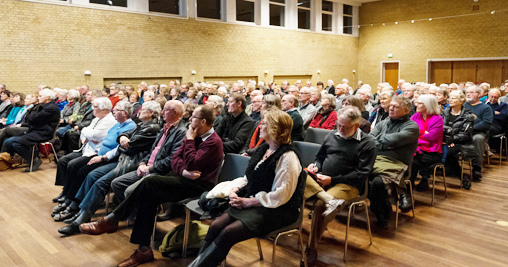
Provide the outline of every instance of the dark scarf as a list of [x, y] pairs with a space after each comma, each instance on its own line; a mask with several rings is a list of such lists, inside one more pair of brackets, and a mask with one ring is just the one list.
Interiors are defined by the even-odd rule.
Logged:
[[321, 128], [322, 124], [327, 120], [332, 111], [334, 111], [334, 109], [330, 107], [326, 110], [325, 111], [323, 107], [321, 107], [318, 111], [317, 113], [323, 115], [323, 117], [318, 126], [318, 128]]

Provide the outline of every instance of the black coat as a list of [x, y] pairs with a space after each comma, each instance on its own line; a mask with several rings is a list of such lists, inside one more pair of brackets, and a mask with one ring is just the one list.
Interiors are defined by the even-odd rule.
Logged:
[[[182, 142], [185, 137], [187, 129], [183, 120], [180, 120], [178, 124], [169, 131], [166, 137], [164, 142], [156, 156], [155, 160], [154, 165], [150, 167], [150, 173], [157, 173], [161, 175], [166, 175], [172, 170], [171, 165], [171, 159], [172, 157], [180, 147]], [[159, 131], [150, 151], [141, 162], [148, 163], [151, 154], [164, 134], [164, 127]]]
[[20, 139], [22, 143], [29, 146], [34, 145], [38, 143], [51, 140], [54, 136], [56, 127], [58, 126], [60, 119], [60, 111], [58, 107], [53, 100], [51, 102], [39, 105], [33, 108], [33, 112], [27, 117], [27, 121], [29, 126], [28, 130]]
[[450, 117], [451, 107], [447, 107], [446, 109], [442, 111], [441, 115], [443, 118], [444, 130], [443, 137], [443, 141], [447, 144], [472, 144], [472, 135], [475, 117], [473, 113], [464, 107], [463, 106], [461, 112], [455, 121], [450, 121]]
[[78, 120], [76, 124], [79, 128], [79, 130], [81, 130], [86, 127], [90, 125], [92, 121], [95, 117], [92, 109], [88, 109], [84, 114], [82, 118]]
[[252, 119], [243, 111], [237, 116], [235, 117], [229, 114], [224, 117], [219, 125], [216, 130], [217, 133], [221, 138], [223, 142], [224, 153], [239, 153], [242, 148], [249, 137], [249, 134], [254, 126]]

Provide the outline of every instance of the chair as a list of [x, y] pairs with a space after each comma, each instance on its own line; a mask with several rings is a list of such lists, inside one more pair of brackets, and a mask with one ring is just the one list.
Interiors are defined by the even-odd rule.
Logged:
[[[410, 180], [406, 179], [405, 182], [406, 185], [409, 185], [411, 199], [412, 205], [412, 218], [415, 218], [414, 198], [414, 195], [412, 189], [412, 185]], [[396, 218], [395, 229], [397, 229], [398, 225], [398, 224], [399, 206], [400, 202], [399, 198], [397, 198], [396, 205]]]
[[[218, 172], [217, 183], [224, 181], [232, 180], [245, 175], [245, 171], [248, 165], [250, 158], [245, 156], [229, 153], [231, 154], [226, 154], [221, 170]], [[198, 199], [193, 199], [184, 204], [185, 208], [186, 217], [185, 219], [184, 236], [182, 254], [183, 257], [186, 257], [188, 240], [189, 234], [190, 223], [190, 219], [191, 211], [202, 216], [205, 212], [199, 207], [198, 203]]]
[[344, 203], [344, 207], [349, 207], [345, 237], [344, 255], [343, 260], [346, 261], [348, 242], [348, 236], [349, 228], [351, 217], [351, 213], [353, 213], [353, 217], [355, 212], [355, 207], [356, 205], [360, 206], [364, 205], [365, 207], [366, 216], [367, 220], [368, 230], [370, 241], [370, 245], [372, 245], [372, 239], [369, 214], [367, 203], [366, 201], [368, 194], [368, 192], [369, 182], [367, 178], [366, 182], [364, 192], [363, 194], [353, 199], [349, 200]]
[[505, 148], [507, 155], [506, 157], [508, 161], [508, 141], [506, 137], [505, 133], [500, 133], [502, 134], [499, 134], [491, 137], [494, 138], [499, 138], [500, 140], [499, 158], [499, 165], [500, 167], [503, 159], [503, 140], [505, 144]]
[[331, 130], [322, 129], [318, 128], [310, 128], [308, 129], [307, 130], [304, 139], [305, 142], [308, 142], [318, 144], [323, 144], [325, 139], [328, 134], [332, 132]]
[[321, 146], [320, 144], [306, 142], [298, 141], [294, 141], [292, 142], [294, 149], [298, 152], [301, 162], [304, 167], [308, 167], [307, 166], [315, 161], [315, 157], [319, 150]]
[[[58, 128], [56, 128], [52, 139], [48, 141], [37, 143], [43, 145], [45, 151], [48, 156], [49, 163], [51, 163], [51, 158], [46, 148], [46, 145], [51, 145], [54, 155], [57, 161], [59, 160], [56, 152], [54, 148], [53, 143], [55, 142], [57, 131]], [[30, 166], [30, 172], [32, 172], [33, 160], [34, 160], [35, 148], [37, 145], [37, 144], [32, 147], [32, 154]]]
[[467, 162], [469, 163], [469, 166], [470, 178], [473, 179], [473, 171], [472, 158], [465, 158], [463, 154], [461, 152], [459, 153], [461, 164], [461, 172], [460, 181], [460, 185], [462, 188], [462, 183], [464, 175], [464, 163]]
[[433, 182], [432, 195], [431, 206], [433, 206], [435, 193], [436, 173], [436, 172], [438, 168], [442, 168], [443, 175], [442, 173], [444, 187], [445, 191], [445, 198], [447, 198], [447, 187], [446, 182], [445, 167], [444, 162], [442, 163], [436, 163], [430, 167], [434, 169], [432, 178]]

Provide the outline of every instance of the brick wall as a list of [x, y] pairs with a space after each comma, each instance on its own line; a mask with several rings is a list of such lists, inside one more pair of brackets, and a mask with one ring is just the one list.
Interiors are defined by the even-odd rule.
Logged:
[[[38, 84], [69, 89], [86, 83], [85, 70], [93, 72], [88, 82], [90, 86], [99, 88], [103, 86], [104, 79], [113, 78], [182, 77], [182, 81], [200, 81], [203, 77], [224, 76], [256, 76], [261, 80], [271, 80], [274, 75], [312, 75], [313, 85], [317, 82], [317, 70], [321, 71], [320, 80], [332, 79], [339, 81], [345, 77], [353, 81], [352, 70], [357, 69], [358, 39], [350, 37], [219, 23], [110, 11], [69, 6], [9, 0], [1, 0], [0, 7], [4, 11], [0, 23], [0, 83], [6, 84], [8, 89], [23, 92], [33, 92]], [[192, 70], [198, 73], [194, 76], [190, 75]], [[264, 70], [270, 71], [265, 78]]]
[[[369, 26], [361, 27], [359, 32], [358, 61], [358, 78], [365, 83], [376, 84], [380, 81], [381, 61], [400, 60], [400, 77], [409, 82], [426, 81], [426, 73], [427, 59], [444, 58], [501, 57], [508, 57], [508, 4], [507, 0], [482, 0], [478, 2], [459, 0], [382, 0], [382, 1], [363, 4], [360, 8], [360, 26], [386, 22], [386, 26]], [[432, 17], [442, 17], [463, 14], [486, 13], [488, 14], [427, 21]], [[473, 5], [480, 5], [480, 11], [473, 11]], [[426, 19], [424, 21], [411, 23], [410, 20]], [[506, 11], [489, 14], [492, 10]], [[387, 54], [392, 54], [394, 58], [388, 59]], [[396, 20], [399, 24], [395, 25]]]

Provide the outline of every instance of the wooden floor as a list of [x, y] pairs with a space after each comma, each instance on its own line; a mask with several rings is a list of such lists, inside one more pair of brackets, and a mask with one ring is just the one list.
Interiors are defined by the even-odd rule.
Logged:
[[[458, 188], [458, 179], [449, 177], [448, 198], [444, 199], [443, 184], [437, 185], [435, 206], [430, 207], [430, 193], [416, 193], [416, 218], [411, 218], [409, 213], [400, 216], [398, 230], [394, 229], [395, 218], [393, 214], [390, 230], [380, 230], [373, 225], [373, 245], [369, 245], [366, 220], [363, 210], [357, 210], [357, 216], [350, 229], [350, 239], [347, 263], [343, 262], [345, 223], [344, 213], [331, 223], [319, 246], [319, 266], [504, 266], [508, 266], [508, 175], [508, 162], [502, 167], [492, 165], [485, 173], [482, 182], [474, 183], [470, 192]], [[45, 160], [40, 171], [26, 174], [21, 168], [0, 173], [0, 266], [113, 266], [131, 255], [137, 246], [129, 243], [131, 228], [121, 223], [121, 230], [115, 233], [99, 236], [77, 235], [63, 238], [56, 230], [65, 224], [52, 221], [50, 214], [54, 205], [51, 201], [62, 189], [53, 185], [57, 166]], [[271, 266], [271, 241], [261, 240], [265, 259], [260, 262], [254, 239], [235, 246], [227, 257], [227, 266]], [[277, 266], [299, 266], [300, 254], [296, 236], [281, 239], [277, 254]], [[193, 258], [174, 260], [164, 258], [156, 251], [156, 261], [142, 266], [186, 266]], [[159, 223], [155, 248], [159, 245], [166, 231], [183, 222], [183, 218]], [[310, 221], [305, 217], [304, 222], [304, 243], [308, 240]], [[105, 210], [99, 210], [97, 216], [102, 216]], [[490, 161], [494, 164], [498, 162], [495, 157]]]

